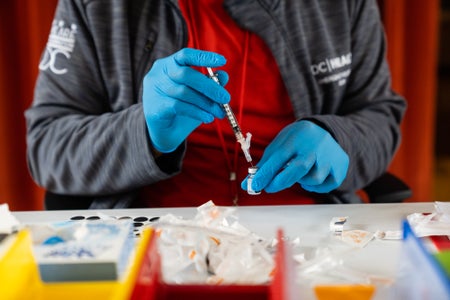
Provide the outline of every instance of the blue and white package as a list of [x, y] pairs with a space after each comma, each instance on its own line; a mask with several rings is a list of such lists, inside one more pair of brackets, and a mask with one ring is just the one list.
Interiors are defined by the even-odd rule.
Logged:
[[134, 246], [133, 229], [132, 221], [127, 220], [95, 220], [97, 221], [74, 222], [64, 222], [42, 225], [30, 225], [33, 239], [33, 250], [39, 269], [42, 280], [46, 282], [77, 281], [92, 281], [119, 280], [127, 267]]

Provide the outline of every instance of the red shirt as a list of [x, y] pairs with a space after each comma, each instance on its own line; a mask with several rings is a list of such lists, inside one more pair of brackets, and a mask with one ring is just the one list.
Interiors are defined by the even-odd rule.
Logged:
[[[231, 95], [231, 106], [240, 124], [243, 133], [251, 132], [252, 137], [250, 150], [254, 163], [259, 162], [264, 150], [282, 128], [295, 121], [291, 104], [276, 63], [265, 43], [258, 36], [240, 28], [225, 11], [222, 6], [222, 1], [214, 0], [178, 0], [188, 28], [188, 47], [217, 52], [227, 57], [227, 64], [221, 68], [227, 72], [230, 78], [226, 88]], [[255, 205], [298, 204], [313, 203], [311, 197], [297, 184], [290, 188], [274, 194], [262, 193], [257, 196], [249, 195], [239, 187], [241, 182], [247, 175], [249, 166], [242, 153], [227, 120], [217, 120], [211, 124], [203, 124], [188, 137], [186, 154], [183, 163], [181, 173], [169, 179], [154, 184], [145, 189], [143, 194], [145, 206], [154, 207], [198, 206], [210, 200], [219, 205], [232, 205], [236, 196], [238, 205]], [[236, 180], [230, 180], [230, 173], [236, 173]]]

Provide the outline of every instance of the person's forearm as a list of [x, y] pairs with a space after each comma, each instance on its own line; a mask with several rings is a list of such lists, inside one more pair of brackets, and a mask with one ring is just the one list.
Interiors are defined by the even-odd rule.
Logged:
[[[83, 195], [105, 195], [130, 190], [168, 177], [169, 175], [161, 170], [153, 157], [149, 144], [142, 109], [138, 104], [123, 111], [116, 113], [110, 113], [99, 116], [68, 115], [49, 121], [45, 119], [40, 119], [39, 115], [43, 108], [37, 107], [31, 108], [26, 115], [29, 123], [28, 144], [28, 160], [31, 173], [38, 184], [50, 191], [57, 193]], [[45, 107], [46, 111], [56, 108]]]

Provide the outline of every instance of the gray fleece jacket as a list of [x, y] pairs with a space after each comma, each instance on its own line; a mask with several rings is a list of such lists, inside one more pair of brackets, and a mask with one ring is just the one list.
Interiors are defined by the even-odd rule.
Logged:
[[[92, 207], [127, 207], [138, 189], [177, 174], [180, 170], [185, 146], [181, 147], [174, 153], [156, 161], [152, 155], [141, 102], [142, 80], [156, 59], [168, 56], [187, 45], [187, 29], [176, 0], [60, 0], [45, 51], [42, 57], [33, 104], [26, 112], [29, 169], [36, 182], [50, 192], [65, 195], [93, 197]], [[400, 140], [399, 126], [406, 106], [405, 101], [391, 90], [389, 69], [385, 59], [385, 40], [376, 2], [370, 0], [224, 0], [224, 7], [238, 25], [260, 36], [270, 48], [277, 62], [291, 100], [296, 118], [307, 118], [313, 120], [329, 131], [351, 158], [347, 177], [343, 183], [332, 195], [344, 203], [352, 200], [348, 197], [384, 172], [392, 159]]]

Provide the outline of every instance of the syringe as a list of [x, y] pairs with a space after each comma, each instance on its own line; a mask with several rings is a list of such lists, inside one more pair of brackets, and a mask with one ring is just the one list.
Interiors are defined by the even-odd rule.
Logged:
[[[251, 134], [247, 132], [247, 140], [243, 135], [239, 125], [235, 116], [229, 104], [222, 104], [223, 107], [226, 114], [228, 120], [231, 126], [237, 141], [240, 143], [241, 147], [247, 162], [252, 163], [252, 158], [249, 151]], [[206, 67], [210, 78], [214, 80], [218, 84], [220, 85], [220, 82], [217, 76], [210, 67]]]

